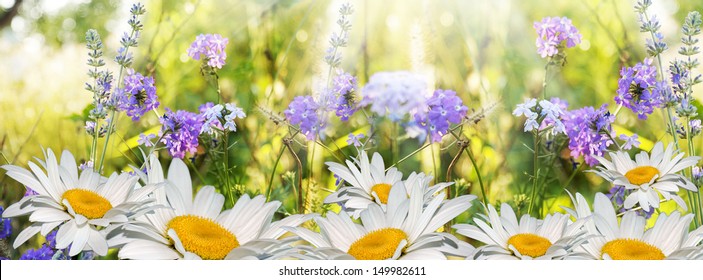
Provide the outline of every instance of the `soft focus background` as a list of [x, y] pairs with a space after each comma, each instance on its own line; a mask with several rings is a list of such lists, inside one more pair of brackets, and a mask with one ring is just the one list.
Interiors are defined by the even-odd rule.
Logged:
[[[583, 41], [577, 48], [567, 49], [567, 66], [549, 77], [548, 96], [568, 100], [571, 109], [608, 103], [611, 111], [615, 111], [614, 97], [621, 66], [632, 66], [643, 59], [645, 34], [640, 34], [633, 1], [598, 0], [568, 1], [471, 0], [391, 1], [351, 0], [355, 11], [351, 19], [353, 25], [348, 46], [343, 49], [342, 68], [356, 76], [362, 86], [374, 72], [409, 70], [431, 77], [435, 88], [454, 89], [471, 110], [488, 109], [483, 119], [466, 130], [491, 202], [514, 202], [514, 196], [529, 192], [528, 174], [532, 174], [532, 154], [524, 145], [532, 146], [532, 136], [522, 131], [523, 118], [514, 118], [510, 112], [527, 97], [541, 97], [545, 61], [536, 52], [533, 22], [548, 16], [568, 16], [583, 35]], [[229, 156], [235, 168], [236, 193], [264, 194], [270, 182], [273, 187], [271, 199], [284, 201], [281, 213], [295, 212], [293, 192], [285, 174], [297, 170], [292, 156], [286, 151], [270, 180], [286, 129], [257, 110], [255, 104], [280, 114], [295, 96], [316, 94], [317, 85], [326, 78], [327, 68], [322, 59], [331, 33], [337, 30], [335, 22], [342, 1], [145, 1], [147, 12], [133, 67], [155, 78], [162, 114], [166, 107], [197, 112], [198, 105], [217, 100], [216, 92], [200, 74], [200, 63], [186, 56], [186, 50], [199, 33], [218, 33], [229, 38], [226, 66], [218, 72], [224, 99], [245, 109], [247, 115], [233, 138], [236, 142]], [[0, 164], [26, 165], [33, 157], [43, 158], [41, 148], [69, 149], [81, 163], [89, 156], [91, 139], [84, 131], [83, 110], [91, 103], [92, 95], [83, 88], [88, 80], [84, 36], [90, 27], [98, 30], [105, 44], [107, 65], [114, 72], [118, 69], [112, 60], [116, 53], [120, 36], [125, 32], [130, 1], [104, 0], [0, 0]], [[129, 170], [128, 164], [142, 163], [132, 152], [140, 132], [159, 130], [158, 115], [151, 113], [136, 124], [122, 115], [107, 158], [106, 173]], [[306, 212], [320, 211], [320, 202], [334, 187], [334, 179], [322, 163], [335, 159], [318, 146], [315, 153], [302, 141], [292, 145], [313, 175], [306, 197]], [[660, 19], [665, 42], [670, 46], [663, 61], [671, 61], [680, 45], [680, 25], [689, 10], [703, 11], [702, 1], [656, 0], [650, 12]], [[449, 163], [459, 149], [449, 139], [424, 150], [398, 166], [406, 175], [415, 170], [434, 174], [437, 181], [444, 181]], [[645, 123], [625, 108], [618, 116], [618, 132], [632, 131], [644, 138], [642, 149], [651, 149], [651, 141], [672, 141], [664, 132], [665, 121], [659, 109]], [[559, 205], [571, 205], [563, 186], [574, 169], [566, 150], [545, 189], [544, 211], [559, 211]], [[364, 128], [363, 118], [353, 118], [350, 124], [331, 123], [324, 143], [338, 142], [347, 155], [356, 153], [343, 139], [351, 132]], [[595, 175], [580, 173], [565, 189], [592, 197], [593, 192], [607, 192], [610, 187]], [[452, 179], [463, 179], [470, 192], [480, 196], [476, 174], [465, 154], [454, 167]], [[0, 205], [6, 207], [21, 198], [25, 189], [0, 171]], [[197, 154], [191, 171], [195, 185], [222, 185], [209, 171], [212, 163]], [[379, 138], [374, 151], [380, 151], [388, 164], [393, 160], [388, 148], [388, 135]], [[399, 156], [405, 156], [422, 145], [413, 140], [400, 141]], [[16, 235], [27, 220], [13, 219]], [[695, 88], [696, 99], [703, 100], [703, 87]], [[171, 160], [166, 152], [160, 153], [163, 164]], [[479, 207], [459, 218], [467, 220]], [[695, 147], [703, 149], [700, 136]], [[664, 210], [676, 207], [668, 203]]]

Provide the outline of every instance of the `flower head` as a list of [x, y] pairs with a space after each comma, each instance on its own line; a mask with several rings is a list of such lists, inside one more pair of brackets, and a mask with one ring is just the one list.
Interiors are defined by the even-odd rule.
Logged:
[[301, 132], [306, 136], [308, 140], [313, 140], [321, 132], [322, 124], [318, 115], [318, 110], [320, 109], [320, 105], [310, 96], [297, 96], [289, 105], [287, 110], [283, 111], [287, 120], [294, 125], [300, 125]]
[[187, 51], [189, 56], [196, 60], [202, 59], [211, 67], [220, 69], [224, 66], [227, 55], [225, 49], [228, 43], [228, 38], [224, 38], [219, 34], [199, 34], [196, 38]]
[[417, 74], [404, 71], [399, 71], [395, 72], [380, 72], [373, 75], [362, 90], [362, 99], [359, 106], [371, 105], [370, 110], [375, 113], [381, 116], [388, 116], [391, 121], [398, 122], [408, 115], [412, 115], [423, 112], [424, 108], [427, 106], [426, 102], [428, 95], [428, 87], [423, 77]]
[[131, 69], [127, 69], [127, 75], [124, 80], [124, 87], [117, 89], [115, 94], [116, 98], [116, 106], [119, 110], [124, 111], [127, 115], [131, 117], [133, 121], [137, 121], [148, 111], [158, 108], [159, 104], [156, 93], [156, 89], [154, 85], [154, 79], [151, 77], [145, 77]]
[[508, 204], [502, 203], [500, 210], [500, 216], [492, 204], [486, 206], [488, 216], [473, 219], [477, 226], [466, 224], [457, 224], [452, 227], [457, 229], [457, 233], [485, 243], [486, 245], [477, 248], [469, 258], [474, 259], [520, 259], [524, 260], [539, 259], [560, 259], [571, 253], [583, 239], [581, 228], [585, 220], [577, 220], [574, 224], [569, 220], [569, 216], [558, 213], [547, 215], [543, 221], [525, 214], [518, 220], [513, 209]]
[[161, 165], [156, 157], [152, 155], [148, 161], [148, 176], [141, 175], [147, 184], [161, 184], [165, 189], [154, 192], [156, 203], [166, 206], [158, 209], [121, 228], [121, 235], [115, 237], [114, 242], [124, 244], [118, 255], [122, 259], [264, 259], [275, 258], [278, 250], [283, 250], [290, 244], [284, 240], [278, 240], [285, 232], [282, 227], [293, 227], [310, 219], [312, 215], [291, 215], [277, 222], [271, 222], [275, 211], [281, 206], [279, 201], [266, 202], [264, 196], [258, 196], [251, 198], [246, 194], [239, 198], [231, 210], [221, 211], [226, 198], [217, 192], [213, 186], [203, 186], [193, 196], [193, 188], [188, 169], [182, 160], [173, 159], [165, 177]]
[[348, 136], [347, 143], [348, 145], [352, 145], [356, 147], [360, 147], [363, 145], [360, 141], [360, 139], [362, 139], [366, 136], [362, 133], [356, 135], [352, 133], [351, 132]]
[[447, 134], [451, 124], [458, 124], [466, 116], [468, 109], [454, 91], [450, 90], [444, 90], [438, 89], [433, 94], [426, 102], [429, 112], [419, 112], [415, 114], [415, 121], [429, 132], [431, 142], [440, 142], [443, 136]]
[[598, 163], [594, 156], [602, 156], [609, 145], [614, 144], [609, 135], [613, 133], [611, 125], [614, 121], [614, 117], [608, 112], [606, 103], [601, 108], [596, 110], [592, 107], [586, 107], [566, 112], [563, 118], [566, 133], [569, 138], [569, 142], [568, 146], [572, 157], [576, 158], [583, 156], [585, 162], [591, 166]]
[[[617, 95], [615, 98], [616, 103], [630, 109], [637, 114], [640, 119], [646, 120], [648, 115], [652, 113], [654, 109], [662, 106], [664, 102], [662, 95], [662, 87], [657, 85], [657, 70], [652, 64], [652, 58], [646, 58], [644, 62], [636, 64], [634, 67], [623, 67], [621, 71], [621, 77], [618, 83]], [[668, 88], [666, 85], [664, 88]]]
[[543, 58], [555, 56], [562, 47], [562, 43], [565, 43], [566, 47], [569, 48], [576, 46], [581, 42], [582, 36], [576, 28], [572, 25], [571, 20], [565, 17], [545, 17], [539, 22], [534, 22], [533, 26], [536, 31], [538, 36], [536, 40], [537, 51]]
[[335, 77], [333, 81], [333, 87], [332, 91], [335, 96], [335, 101], [332, 105], [336, 115], [343, 121], [347, 121], [349, 117], [355, 113], [358, 108], [356, 99], [353, 94], [357, 89], [357, 81], [355, 77], [345, 72], [340, 72]]
[[[1, 166], [7, 171], [7, 175], [39, 194], [27, 196], [7, 208], [2, 214], [4, 218], [30, 215], [31, 225], [19, 234], [13, 245], [15, 249], [37, 233], [47, 234], [58, 226], [55, 245], [57, 249], [65, 249], [70, 245], [69, 255], [74, 256], [83, 251], [93, 251], [99, 255], [107, 255], [108, 245], [106, 238], [107, 231], [143, 213], [148, 206], [147, 199], [156, 186], [135, 187], [137, 178], [125, 173], [120, 174], [114, 173], [108, 179], [91, 170], [83, 170], [79, 176], [74, 157], [70, 152], [64, 151], [59, 162], [51, 149], [46, 151], [46, 162], [39, 160], [39, 165], [29, 162], [31, 172], [15, 165]], [[46, 172], [40, 166], [44, 166]]]
[[686, 204], [677, 194], [679, 187], [696, 192], [697, 188], [689, 179], [677, 173], [686, 168], [693, 166], [701, 159], [697, 155], [683, 158], [684, 154], [676, 152], [670, 143], [665, 151], [662, 143], [658, 142], [649, 154], [643, 150], [636, 156], [636, 160], [632, 160], [626, 152], [620, 151], [610, 154], [611, 161], [599, 156], [593, 156], [603, 165], [597, 167], [598, 171], [592, 171], [617, 186], [623, 186], [632, 192], [625, 198], [624, 205], [626, 209], [631, 209], [638, 204], [647, 212], [652, 208], [659, 208], [660, 202], [660, 195], [666, 200], [674, 199], [682, 208], [686, 209]]
[[177, 158], [184, 158], [186, 152], [195, 153], [199, 144], [198, 139], [203, 123], [202, 115], [182, 110], [174, 112], [167, 108], [166, 109], [166, 113], [160, 120], [162, 127], [160, 134], [163, 142], [171, 155]]
[[354, 223], [347, 212], [333, 213], [328, 211], [326, 218], [318, 217], [314, 218], [320, 229], [320, 233], [316, 233], [304, 228], [294, 228], [288, 229], [316, 247], [306, 255], [310, 258], [317, 258], [329, 259], [344, 256], [362, 260], [413, 260], [446, 259], [446, 255], [465, 256], [473, 252], [473, 247], [450, 234], [437, 232], [437, 229], [469, 208], [475, 196], [467, 194], [444, 202], [444, 195], [436, 195], [425, 205], [425, 193], [419, 183], [411, 187], [412, 191], [408, 194], [406, 188], [401, 185], [395, 185], [389, 190], [387, 208], [377, 204], [371, 204], [360, 213], [361, 224]]

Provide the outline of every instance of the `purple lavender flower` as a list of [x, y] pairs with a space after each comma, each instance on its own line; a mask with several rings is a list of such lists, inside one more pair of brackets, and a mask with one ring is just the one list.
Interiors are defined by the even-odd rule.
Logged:
[[575, 46], [581, 42], [582, 36], [576, 28], [572, 24], [571, 20], [565, 17], [544, 17], [541, 22], [534, 22], [533, 26], [536, 31], [538, 36], [536, 40], [537, 51], [541, 56], [542, 58], [555, 56], [559, 51], [561, 44], [564, 43], [568, 49]]
[[35, 249], [28, 249], [20, 258], [20, 260], [50, 260], [52, 259], [55, 252], [52, 248], [45, 244], [40, 247], [41, 248]]
[[306, 136], [308, 140], [314, 140], [316, 135], [321, 131], [322, 125], [317, 113], [317, 112], [320, 107], [316, 101], [310, 96], [297, 96], [289, 105], [287, 110], [283, 111], [287, 120], [293, 125], [300, 125], [301, 132]]
[[219, 34], [201, 34], [196, 37], [196, 39], [187, 51], [189, 56], [196, 60], [204, 59], [210, 67], [221, 69], [224, 65], [227, 56], [225, 50], [228, 43], [228, 38], [224, 38]]
[[166, 109], [166, 113], [160, 120], [162, 127], [160, 134], [162, 137], [162, 141], [166, 146], [172, 156], [178, 158], [184, 158], [186, 152], [195, 153], [199, 144], [198, 139], [203, 122], [203, 117], [199, 114], [181, 110], [174, 112], [167, 108]]
[[156, 93], [156, 89], [154, 85], [154, 79], [151, 77], [145, 77], [132, 69], [127, 69], [127, 75], [124, 80], [124, 88], [118, 89], [116, 91], [116, 105], [119, 110], [124, 111], [127, 115], [131, 117], [133, 121], [137, 121], [148, 111], [158, 108], [159, 104]]
[[355, 147], [359, 147], [363, 145], [360, 141], [360, 139], [362, 139], [366, 136], [362, 133], [361, 133], [357, 135], [353, 135], [355, 134], [351, 133], [348, 135], [348, 139], [346, 141], [348, 145], [354, 145]]
[[456, 124], [461, 123], [462, 118], [466, 115], [468, 109], [454, 91], [450, 90], [444, 90], [438, 89], [433, 94], [426, 102], [429, 108], [429, 112], [419, 112], [415, 114], [415, 121], [429, 132], [431, 142], [440, 142], [445, 134], [446, 135], [452, 123]]
[[388, 116], [391, 121], [396, 122], [400, 121], [407, 115], [413, 116], [415, 114], [423, 112], [427, 105], [425, 104], [428, 94], [428, 88], [427, 84], [422, 76], [405, 71], [399, 71], [397, 72], [381, 72], [373, 75], [362, 91], [362, 99], [359, 106], [371, 105], [370, 110], [375, 113], [381, 116]]
[[[644, 62], [636, 64], [634, 67], [624, 67], [621, 71], [621, 77], [618, 83], [617, 95], [615, 98], [616, 103], [624, 106], [630, 109], [637, 114], [639, 119], [646, 120], [649, 114], [653, 113], [654, 109], [662, 106], [664, 102], [663, 97], [664, 92], [661, 85], [658, 86], [656, 78], [657, 74], [657, 70], [652, 64], [652, 58], [646, 58]], [[669, 88], [664, 85], [663, 88]]]
[[341, 72], [333, 79], [333, 92], [336, 97], [335, 103], [332, 106], [337, 116], [343, 121], [347, 121], [349, 117], [355, 113], [358, 108], [356, 104], [355, 98], [353, 95], [357, 88], [357, 81], [355, 77], [345, 72]]
[[[11, 236], [12, 232], [12, 228], [11, 221], [9, 218], [2, 218], [0, 221], [1, 226], [0, 233], [0, 239], [7, 239]], [[0, 205], [0, 217], [2, 217], [2, 213], [4, 212], [4, 208]]]
[[569, 139], [569, 147], [572, 157], [576, 158], [583, 156], [585, 162], [591, 167], [599, 162], [592, 156], [602, 156], [607, 147], [613, 143], [609, 136], [612, 132], [611, 124], [614, 122], [615, 118], [608, 112], [606, 103], [601, 108], [597, 110], [590, 106], [570, 111], [566, 113], [563, 117], [566, 133]]
[[154, 143], [150, 140], [157, 137], [155, 136], [157, 135], [151, 134], [146, 135], [142, 133], [140, 135], [139, 133], [139, 138], [137, 141], [139, 145], [143, 145], [146, 147], [150, 147], [154, 146]]

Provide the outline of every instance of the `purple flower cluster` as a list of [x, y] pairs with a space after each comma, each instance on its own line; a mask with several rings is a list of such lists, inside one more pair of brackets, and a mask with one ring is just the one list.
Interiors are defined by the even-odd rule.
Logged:
[[537, 51], [543, 58], [547, 57], [551, 57], [557, 54], [562, 43], [562, 42], [566, 42], [566, 47], [569, 48], [576, 46], [581, 42], [582, 36], [576, 28], [572, 24], [571, 20], [565, 17], [545, 17], [539, 22], [534, 22], [533, 26], [536, 31], [538, 36], [536, 40]]
[[[0, 221], [1, 226], [0, 231], [0, 239], [7, 239], [11, 236], [12, 232], [12, 228], [11, 221], [9, 218], [2, 218]], [[3, 211], [4, 213], [4, 208], [0, 205], [0, 216], [1, 218]]]
[[148, 111], [158, 108], [159, 104], [156, 93], [156, 89], [154, 85], [154, 79], [151, 77], [145, 77], [139, 73], [131, 69], [129, 69], [124, 80], [124, 88], [116, 89], [116, 105], [119, 110], [124, 111], [127, 115], [131, 117], [133, 121], [137, 121]]
[[161, 142], [165, 144], [171, 156], [178, 158], [184, 158], [186, 152], [195, 153], [199, 144], [198, 139], [203, 123], [203, 117], [199, 114], [181, 110], [174, 112], [167, 108], [166, 109], [166, 113], [160, 120], [162, 127], [160, 134], [162, 138]]
[[333, 79], [333, 91], [336, 97], [336, 102], [332, 105], [337, 116], [343, 121], [347, 121], [350, 116], [355, 113], [358, 108], [355, 102], [355, 99], [353, 95], [357, 88], [357, 81], [355, 77], [345, 72], [341, 72]]
[[362, 91], [362, 99], [359, 106], [371, 105], [369, 110], [381, 116], [388, 116], [391, 121], [396, 122], [400, 121], [407, 115], [413, 116], [414, 114], [422, 112], [426, 106], [426, 101], [428, 94], [428, 87], [423, 77], [417, 74], [405, 71], [399, 71], [395, 72], [380, 72], [373, 75], [365, 86]]
[[55, 253], [53, 249], [46, 244], [43, 244], [40, 248], [36, 249], [28, 249], [20, 258], [20, 260], [51, 260], [53, 257], [54, 253]]
[[205, 60], [210, 67], [221, 69], [224, 65], [227, 56], [225, 50], [228, 43], [228, 38], [224, 38], [218, 34], [201, 34], [196, 37], [196, 40], [191, 45], [187, 52], [189, 56], [196, 60], [200, 60], [202, 56]]
[[585, 162], [590, 166], [593, 166], [599, 162], [592, 156], [602, 156], [607, 147], [613, 143], [609, 135], [612, 134], [612, 129], [611, 124], [615, 121], [615, 117], [608, 112], [606, 103], [597, 110], [590, 106], [570, 111], [567, 112], [563, 117], [566, 133], [569, 139], [568, 146], [571, 152], [571, 156], [575, 158], [583, 156]]
[[447, 134], [451, 123], [461, 123], [462, 118], [466, 116], [468, 109], [454, 91], [438, 89], [433, 94], [426, 102], [427, 106], [429, 107], [429, 111], [416, 113], [414, 117], [417, 124], [427, 130], [430, 135], [430, 142], [441, 142], [443, 136]]
[[317, 113], [320, 108], [319, 104], [310, 96], [298, 96], [292, 101], [284, 112], [287, 120], [293, 125], [300, 125], [301, 132], [306, 136], [308, 140], [314, 140], [316, 135], [321, 131], [322, 125]]
[[623, 67], [621, 71], [621, 77], [618, 83], [617, 95], [615, 98], [616, 103], [624, 106], [630, 109], [637, 114], [640, 119], [646, 120], [649, 114], [653, 113], [654, 109], [663, 106], [663, 96], [668, 87], [665, 85], [658, 85], [656, 77], [657, 75], [657, 70], [652, 64], [652, 58], [646, 58], [644, 62], [636, 64], [634, 67]]
[[[606, 195], [613, 203], [618, 213], [622, 213], [627, 211], [624, 206], [625, 197], [630, 195], [631, 191], [626, 189], [624, 186], [613, 186]], [[638, 215], [645, 217], [645, 219], [649, 219], [653, 215], [655, 208], [652, 207], [647, 211], [640, 209], [636, 211]]]

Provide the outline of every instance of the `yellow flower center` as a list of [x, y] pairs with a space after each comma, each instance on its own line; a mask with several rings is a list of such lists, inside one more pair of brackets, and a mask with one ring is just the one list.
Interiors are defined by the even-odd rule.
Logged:
[[661, 260], [665, 258], [665, 256], [661, 250], [656, 247], [636, 239], [615, 239], [605, 244], [601, 250], [603, 254], [607, 254], [614, 260]]
[[363, 237], [354, 242], [350, 247], [347, 253], [359, 260], [383, 260], [392, 258], [399, 244], [408, 237], [402, 230], [391, 228], [386, 228], [370, 232]]
[[175, 231], [184, 247], [188, 252], [194, 253], [206, 260], [213, 260], [224, 259], [231, 250], [239, 246], [238, 240], [233, 234], [212, 220], [192, 215], [183, 215], [171, 219], [166, 227]]
[[624, 175], [628, 180], [631, 184], [638, 185], [649, 183], [653, 177], [659, 174], [659, 170], [657, 168], [650, 166], [639, 166], [629, 171]]
[[89, 219], [95, 219], [102, 218], [112, 207], [111, 203], [105, 198], [90, 190], [78, 189], [72, 189], [65, 192], [62, 196], [62, 200], [64, 199], [68, 201], [70, 205], [76, 213], [84, 216]]
[[381, 203], [386, 204], [387, 204], [389, 193], [392, 186], [389, 184], [384, 183], [380, 183], [373, 186], [372, 185], [371, 191], [376, 193]]
[[526, 255], [535, 258], [545, 255], [547, 251], [552, 244], [549, 240], [543, 237], [534, 234], [528, 233], [522, 233], [514, 235], [508, 239], [508, 244], [513, 245], [518, 251], [522, 255]]

